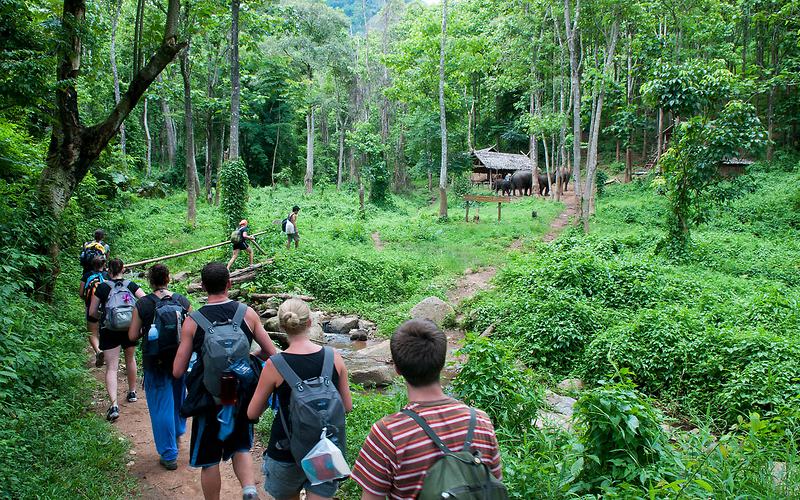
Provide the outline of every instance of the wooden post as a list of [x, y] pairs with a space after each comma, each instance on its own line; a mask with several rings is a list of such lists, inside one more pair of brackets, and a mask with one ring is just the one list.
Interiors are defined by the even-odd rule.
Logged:
[[469, 201], [466, 201], [466, 209], [465, 222], [469, 222]]
[[498, 205], [498, 221], [500, 221], [501, 217], [501, 211], [502, 203], [499, 202]]

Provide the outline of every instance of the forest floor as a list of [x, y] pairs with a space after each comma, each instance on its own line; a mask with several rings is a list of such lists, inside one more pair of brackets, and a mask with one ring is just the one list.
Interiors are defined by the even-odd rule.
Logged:
[[[139, 479], [141, 498], [145, 500], [194, 500], [203, 497], [199, 470], [189, 466], [189, 452], [191, 421], [187, 422], [187, 432], [179, 442], [178, 470], [168, 471], [159, 465], [159, 456], [155, 448], [147, 404], [141, 379], [137, 380], [138, 402], [128, 403], [125, 399], [127, 388], [125, 364], [121, 362], [118, 375], [120, 416], [114, 424], [123, 438], [131, 441], [130, 459], [127, 464], [131, 474]], [[485, 268], [467, 270], [448, 293], [449, 302], [455, 307], [463, 300], [471, 296], [478, 290], [484, 290], [490, 287], [490, 281], [498, 271], [497, 267], [490, 266]], [[546, 242], [554, 240], [576, 214], [574, 187], [572, 192], [564, 192], [561, 200], [567, 207], [551, 224], [551, 229], [542, 239]], [[220, 499], [237, 499], [241, 497], [241, 488], [231, 466], [231, 461], [220, 464], [222, 483]], [[104, 379], [104, 370], [91, 367], [92, 371], [99, 384], [93, 398], [93, 410], [104, 418], [108, 405]], [[261, 470], [261, 456], [263, 449], [258, 439], [254, 439], [254, 445], [250, 453], [253, 459], [256, 485], [260, 498], [268, 500], [273, 498], [264, 491], [264, 475]], [[458, 347], [465, 336], [462, 330], [447, 330], [449, 351]], [[371, 236], [378, 250], [384, 250], [378, 234], [374, 232]], [[510, 245], [510, 250], [519, 250], [524, 243], [521, 238]]]

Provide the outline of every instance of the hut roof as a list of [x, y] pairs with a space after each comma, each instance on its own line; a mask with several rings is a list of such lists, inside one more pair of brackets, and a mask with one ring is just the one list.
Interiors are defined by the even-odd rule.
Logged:
[[530, 158], [525, 155], [521, 154], [499, 153], [492, 147], [481, 150], [474, 150], [472, 154], [474, 158], [474, 166], [481, 167], [492, 170], [509, 171], [528, 170], [532, 170], [532, 166]]

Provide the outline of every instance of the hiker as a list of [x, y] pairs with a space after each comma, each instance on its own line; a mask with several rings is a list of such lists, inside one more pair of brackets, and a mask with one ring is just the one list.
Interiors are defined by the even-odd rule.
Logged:
[[[212, 357], [212, 349], [208, 349], [209, 339], [220, 337], [217, 332], [212, 338], [196, 321], [206, 322], [206, 329], [216, 322], [215, 329], [219, 332], [223, 330], [219, 323], [242, 318], [235, 330], [244, 334], [245, 350], [249, 358], [249, 347], [254, 339], [260, 346], [260, 353], [263, 360], [277, 352], [258, 315], [252, 308], [228, 299], [227, 293], [231, 286], [229, 270], [220, 262], [211, 262], [203, 267], [201, 274], [201, 286], [208, 294], [207, 304], [185, 319], [181, 332], [181, 341], [173, 366], [173, 377], [180, 378], [186, 373], [193, 352], [197, 354], [197, 360], [192, 367], [192, 376], [204, 369], [204, 377], [200, 381], [206, 388], [202, 391], [195, 391], [195, 386], [186, 381], [189, 392], [184, 406], [200, 404], [200, 399], [209, 395], [216, 396], [209, 386], [216, 382], [216, 389], [221, 389], [223, 378], [230, 373], [224, 370], [221, 376], [208, 376], [218, 368], [220, 360]], [[191, 432], [190, 465], [201, 469], [201, 484], [205, 498], [218, 500], [220, 496], [221, 481], [219, 465], [220, 460], [232, 460], [234, 471], [242, 487], [244, 500], [257, 499], [252, 458], [249, 451], [252, 445], [253, 426], [246, 413], [246, 400], [239, 401], [241, 407], [225, 430], [231, 432], [223, 439], [219, 439], [219, 432], [223, 429], [218, 417], [225, 408], [213, 399], [210, 404], [194, 413]], [[223, 399], [221, 391], [218, 399]]]
[[93, 270], [91, 262], [95, 256], [102, 256], [106, 262], [110, 257], [110, 246], [103, 242], [105, 235], [103, 230], [98, 229], [93, 233], [94, 240], [89, 241], [84, 244], [80, 256], [80, 262], [84, 272], [91, 271]]
[[[390, 340], [390, 349], [396, 372], [404, 377], [409, 402], [402, 411], [385, 417], [373, 425], [353, 467], [352, 477], [362, 488], [362, 500], [393, 499], [416, 499], [421, 491], [429, 469], [444, 455], [422, 427], [409, 414], [421, 417], [451, 452], [461, 452], [470, 429], [472, 409], [460, 401], [444, 396], [440, 381], [440, 374], [445, 362], [447, 340], [443, 331], [430, 320], [417, 318], [407, 321], [397, 328]], [[499, 480], [502, 474], [499, 450], [493, 426], [485, 412], [475, 409], [474, 430], [470, 449], [479, 452], [483, 465], [473, 464], [477, 472], [466, 476], [487, 479], [486, 467]]]
[[241, 250], [246, 250], [249, 255], [249, 263], [250, 267], [254, 267], [253, 260], [253, 249], [248, 245], [247, 240], [254, 240], [256, 238], [247, 234], [248, 229], [247, 225], [248, 223], [246, 219], [240, 221], [237, 229], [232, 232], [231, 239], [233, 247], [233, 254], [226, 267], [229, 270], [238, 256]]
[[299, 249], [299, 243], [300, 239], [299, 234], [297, 230], [297, 216], [300, 210], [299, 206], [295, 205], [292, 210], [292, 212], [287, 216], [284, 231], [287, 236], [287, 251], [290, 250], [290, 246], [293, 240], [295, 243], [295, 247]]
[[152, 289], [152, 293], [143, 297], [136, 303], [128, 334], [130, 341], [135, 342], [144, 335], [142, 346], [142, 357], [144, 377], [143, 381], [156, 449], [160, 456], [159, 464], [168, 470], [176, 470], [178, 453], [177, 440], [186, 432], [186, 419], [180, 417], [179, 411], [186, 394], [184, 377], [173, 377], [173, 363], [179, 343], [179, 334], [185, 315], [192, 311], [191, 305], [186, 297], [168, 290], [170, 276], [168, 268], [163, 264], [154, 264], [148, 271], [148, 280]]
[[146, 295], [136, 283], [123, 279], [124, 265], [122, 259], [116, 258], [108, 262], [110, 281], [99, 284], [89, 306], [89, 315], [100, 320], [99, 337], [99, 348], [105, 354], [106, 368], [105, 383], [111, 403], [106, 416], [107, 420], [114, 421], [119, 417], [117, 373], [119, 365], [120, 348], [124, 351], [128, 384], [127, 402], [137, 402], [136, 384], [137, 368], [135, 353], [137, 342], [128, 339], [128, 331], [136, 300]]
[[104, 270], [106, 262], [105, 256], [99, 255], [92, 258], [91, 263], [91, 270], [84, 271], [79, 288], [79, 295], [84, 300], [87, 325], [87, 330], [90, 334], [90, 344], [94, 352], [95, 358], [95, 366], [99, 368], [104, 365], [104, 353], [99, 347], [99, 324], [97, 319], [89, 315], [89, 309], [93, 298], [99, 285], [100, 284], [110, 280], [108, 272]]
[[[301, 426], [297, 421], [291, 421], [290, 402], [293, 389], [281, 374], [288, 367], [298, 380], [305, 381], [327, 376], [323, 371], [326, 356], [333, 356], [330, 381], [338, 391], [343, 411], [340, 416], [342, 428], [344, 424], [344, 413], [352, 410], [352, 401], [346, 367], [340, 354], [336, 349], [320, 346], [309, 340], [308, 331], [311, 324], [311, 312], [307, 303], [299, 299], [289, 299], [280, 305], [278, 315], [281, 326], [289, 337], [289, 347], [281, 353], [267, 360], [254, 395], [247, 412], [249, 418], [256, 419], [264, 412], [269, 398], [274, 394], [278, 397], [280, 417], [273, 420], [268, 446], [263, 455], [262, 469], [265, 474], [265, 490], [275, 499], [296, 499], [304, 488], [309, 499], [332, 498], [339, 483], [331, 481], [312, 486], [303, 469], [298, 463], [306, 455], [294, 456], [294, 435], [291, 447], [286, 445], [290, 437], [287, 432], [287, 422], [291, 422], [291, 428], [297, 430]], [[310, 442], [308, 449], [319, 441], [320, 429], [315, 432], [305, 432]], [[327, 404], [328, 411], [333, 412], [333, 405]]]

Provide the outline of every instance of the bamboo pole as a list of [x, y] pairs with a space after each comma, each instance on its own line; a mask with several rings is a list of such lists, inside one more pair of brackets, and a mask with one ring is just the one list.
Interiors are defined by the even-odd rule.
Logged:
[[[230, 241], [226, 241], [218, 244], [211, 245], [196, 249], [165, 256], [146, 260], [129, 264], [126, 264], [126, 268], [130, 268], [144, 265], [160, 261], [174, 258], [199, 252], [229, 244], [230, 244]], [[264, 231], [253, 234], [254, 237], [269, 232], [269, 229]]]

